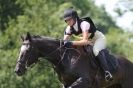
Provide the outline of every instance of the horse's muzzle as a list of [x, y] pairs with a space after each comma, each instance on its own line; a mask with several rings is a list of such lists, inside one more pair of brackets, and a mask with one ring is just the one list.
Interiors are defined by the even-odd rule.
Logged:
[[20, 76], [21, 76], [25, 73], [26, 69], [27, 68], [20, 66], [22, 65], [17, 64], [15, 70], [14, 70], [17, 75]]

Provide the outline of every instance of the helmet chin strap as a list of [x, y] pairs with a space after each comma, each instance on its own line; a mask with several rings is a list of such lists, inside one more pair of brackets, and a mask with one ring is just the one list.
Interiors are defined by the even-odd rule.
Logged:
[[74, 22], [72, 26], [76, 24], [77, 18], [73, 18]]

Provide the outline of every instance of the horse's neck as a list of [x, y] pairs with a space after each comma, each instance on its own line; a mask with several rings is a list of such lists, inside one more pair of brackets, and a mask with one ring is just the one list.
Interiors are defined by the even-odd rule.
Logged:
[[41, 40], [37, 40], [36, 43], [40, 53], [40, 57], [43, 57], [49, 61], [53, 64], [55, 65], [58, 64], [58, 63], [60, 59], [60, 53], [59, 49], [60, 45], [59, 46], [60, 42], [58, 41], [53, 41], [55, 40], [51, 41], [53, 40], [47, 40], [39, 39]]

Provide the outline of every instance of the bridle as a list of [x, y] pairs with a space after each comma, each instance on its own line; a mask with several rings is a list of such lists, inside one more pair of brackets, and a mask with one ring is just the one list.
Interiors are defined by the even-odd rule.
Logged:
[[[29, 44], [31, 49], [26, 51], [29, 53], [29, 54], [27, 58], [29, 59], [30, 58], [32, 54], [31, 54], [30, 50], [34, 48], [34, 49], [38, 50], [35, 52], [39, 52], [38, 48], [33, 45], [32, 46], [30, 42], [23, 42], [22, 46], [23, 45], [27, 45], [28, 46]], [[26, 67], [27, 67], [27, 64], [26, 64], [28, 60], [25, 61], [21, 59], [16, 62], [25, 67]], [[36, 63], [35, 61], [34, 63]], [[26, 65], [26, 66], [25, 66], [25, 65]]]

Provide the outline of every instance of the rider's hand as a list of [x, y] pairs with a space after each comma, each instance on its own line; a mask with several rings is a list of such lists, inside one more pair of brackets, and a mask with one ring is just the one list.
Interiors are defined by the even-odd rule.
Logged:
[[71, 41], [64, 41], [64, 46], [68, 48], [71, 48], [73, 44]]

